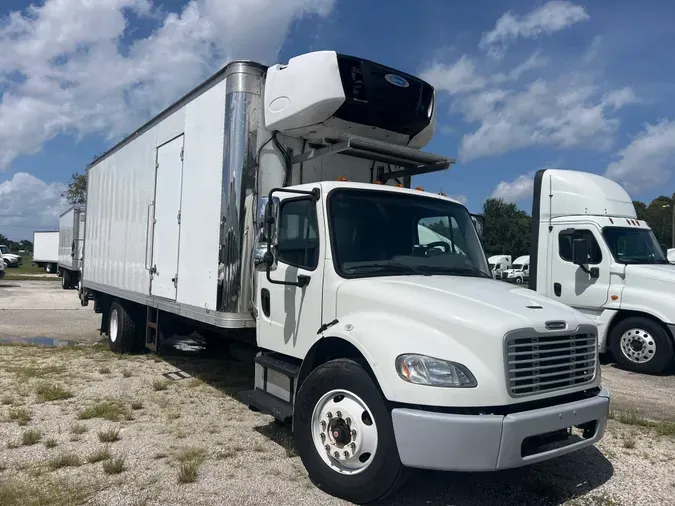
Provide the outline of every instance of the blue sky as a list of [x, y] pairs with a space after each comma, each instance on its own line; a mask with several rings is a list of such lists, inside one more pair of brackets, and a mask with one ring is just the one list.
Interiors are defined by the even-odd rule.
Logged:
[[413, 182], [434, 191], [440, 189], [465, 201], [472, 211], [480, 210], [485, 197], [500, 196], [529, 211], [533, 171], [550, 166], [590, 171], [610, 176], [625, 186], [634, 198], [646, 200], [675, 191], [671, 174], [675, 166], [675, 30], [675, 4], [662, 1], [597, 0], [589, 2], [515, 0], [470, 2], [443, 0], [396, 1], [392, 0], [96, 0], [49, 0], [31, 3], [18, 0], [2, 0], [0, 10], [0, 233], [18, 239], [31, 237], [34, 229], [55, 228], [63, 203], [59, 197], [72, 172], [82, 171], [89, 160], [233, 58], [255, 59], [271, 64], [311, 50], [327, 49], [368, 58], [423, 77], [437, 87], [438, 132], [426, 150], [458, 158], [450, 172], [419, 177]]

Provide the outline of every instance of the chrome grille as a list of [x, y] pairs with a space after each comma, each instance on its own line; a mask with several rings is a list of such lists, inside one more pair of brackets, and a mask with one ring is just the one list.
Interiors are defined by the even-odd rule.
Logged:
[[508, 381], [509, 393], [514, 397], [541, 393], [573, 387], [593, 381], [596, 373], [596, 335], [591, 333], [526, 337], [519, 335], [507, 338], [506, 347], [506, 369], [508, 373]]

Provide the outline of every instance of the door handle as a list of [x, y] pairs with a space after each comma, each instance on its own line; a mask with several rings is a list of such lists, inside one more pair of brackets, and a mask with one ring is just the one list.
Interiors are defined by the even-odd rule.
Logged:
[[561, 284], [559, 283], [554, 283], [554, 292], [557, 297], [561, 296]]

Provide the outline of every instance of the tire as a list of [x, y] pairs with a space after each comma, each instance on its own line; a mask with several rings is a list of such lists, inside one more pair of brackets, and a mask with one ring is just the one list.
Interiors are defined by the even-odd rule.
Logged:
[[111, 350], [116, 353], [132, 353], [140, 351], [143, 343], [139, 334], [136, 323], [127, 310], [119, 301], [114, 301], [111, 305], [109, 310], [108, 325], [108, 343]]
[[[320, 489], [329, 494], [359, 504], [364, 504], [379, 500], [394, 492], [405, 483], [408, 471], [401, 463], [395, 439], [390, 411], [378, 388], [365, 369], [355, 362], [347, 359], [338, 359], [323, 364], [309, 374], [298, 392], [295, 404], [293, 434], [297, 449], [311, 481]], [[352, 455], [358, 454], [362, 457], [369, 453], [370, 457], [364, 465], [359, 458], [338, 463], [321, 447], [325, 443], [333, 443], [331, 451], [335, 449], [352, 450]], [[340, 424], [333, 427], [338, 429], [342, 439], [338, 444], [332, 438], [330, 426], [334, 422]], [[335, 469], [335, 467], [363, 466], [360, 471], [347, 474]], [[354, 451], [349, 441], [352, 436], [347, 427], [356, 431]], [[330, 419], [325, 410], [335, 408]], [[327, 426], [320, 425], [320, 421], [327, 421]], [[374, 447], [374, 454], [366, 451]], [[347, 425], [347, 414], [352, 414]], [[365, 436], [359, 439], [359, 431]], [[318, 438], [323, 431], [323, 439]]]
[[673, 343], [671, 337], [663, 326], [653, 320], [642, 317], [629, 317], [619, 323], [613, 328], [609, 337], [609, 343], [610, 349], [615, 359], [621, 368], [637, 373], [650, 374], [662, 374], [673, 364]]
[[53, 273], [54, 271], [52, 264], [47, 264], [45, 268], [45, 271], [48, 273]]
[[72, 284], [71, 277], [69, 271], [63, 269], [62, 274], [62, 287], [64, 290], [68, 290], [72, 288]]
[[10, 266], [10, 262], [8, 260], [4, 259], [3, 258], [3, 262], [5, 266], [5, 268], [9, 268]]
[[523, 284], [523, 278], [519, 277], [516, 277], [515, 279], [515, 283], [519, 285]]

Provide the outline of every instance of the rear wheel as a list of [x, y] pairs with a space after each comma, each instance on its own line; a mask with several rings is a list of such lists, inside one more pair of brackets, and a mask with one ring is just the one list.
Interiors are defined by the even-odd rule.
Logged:
[[70, 271], [64, 270], [62, 272], [62, 287], [65, 291], [73, 287], [72, 286], [71, 276], [69, 272]]
[[358, 504], [368, 503], [384, 498], [404, 484], [407, 470], [401, 463], [396, 444], [390, 412], [379, 390], [365, 369], [352, 360], [338, 359], [323, 364], [309, 374], [297, 394], [294, 416], [294, 437], [298, 451], [312, 481], [317, 487], [330, 494]]
[[118, 301], [114, 301], [110, 307], [108, 321], [108, 341], [110, 349], [114, 352], [119, 353], [130, 353], [140, 351], [142, 344], [136, 323], [127, 309]]
[[673, 363], [673, 343], [666, 330], [658, 323], [645, 317], [630, 317], [620, 322], [612, 329], [610, 337], [610, 348], [615, 359], [622, 368], [633, 372], [651, 374], [659, 374], [665, 372]]

